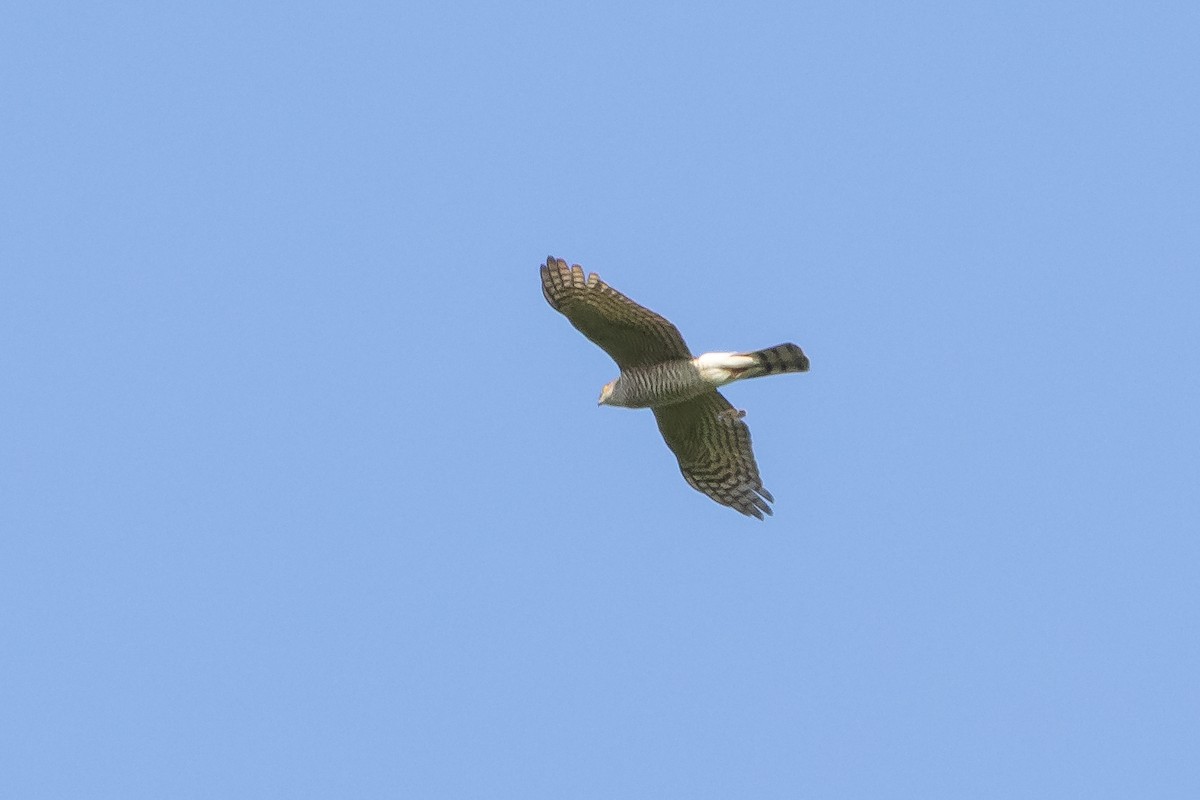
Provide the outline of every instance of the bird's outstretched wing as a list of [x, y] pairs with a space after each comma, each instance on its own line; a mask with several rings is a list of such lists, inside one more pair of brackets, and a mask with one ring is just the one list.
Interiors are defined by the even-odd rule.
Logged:
[[762, 519], [773, 513], [769, 503], [775, 500], [762, 484], [752, 449], [749, 428], [742, 420], [743, 412], [738, 411], [716, 390], [682, 403], [653, 408], [660, 432], [677, 459], [683, 476], [692, 487], [719, 503], [733, 508], [741, 513]]
[[580, 265], [570, 266], [563, 260], [549, 257], [541, 272], [543, 294], [552, 307], [567, 317], [571, 324], [612, 357], [621, 368], [646, 366], [680, 358], [690, 359], [692, 355], [677, 328], [663, 317], [643, 307], [609, 286], [594, 273], [586, 276]]

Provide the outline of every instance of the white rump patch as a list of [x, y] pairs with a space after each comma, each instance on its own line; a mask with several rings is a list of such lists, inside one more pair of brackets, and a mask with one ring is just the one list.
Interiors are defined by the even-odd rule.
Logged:
[[740, 372], [755, 366], [757, 362], [753, 357], [733, 352], [704, 353], [692, 360], [699, 371], [702, 379], [715, 387], [724, 385], [740, 377]]

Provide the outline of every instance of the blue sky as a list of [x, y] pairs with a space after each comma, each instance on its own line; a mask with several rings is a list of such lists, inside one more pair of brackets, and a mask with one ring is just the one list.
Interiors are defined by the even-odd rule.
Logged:
[[[1200, 538], [1200, 70], [1193, 3], [433, 4], [30, 4], [6, 10], [0, 32], [0, 368], [0, 793], [6, 797], [1105, 798], [1200, 796]], [[777, 513], [763, 524], [713, 504], [684, 484], [648, 413], [594, 406], [616, 367], [543, 302], [536, 267], [550, 253], [580, 264], [675, 322], [697, 352], [800, 342], [812, 359], [811, 373], [735, 385]]]

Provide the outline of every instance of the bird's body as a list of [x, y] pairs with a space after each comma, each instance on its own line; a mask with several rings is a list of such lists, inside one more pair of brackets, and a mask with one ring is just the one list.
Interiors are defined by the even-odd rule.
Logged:
[[808, 360], [797, 345], [786, 344], [750, 353], [706, 353], [691, 359], [675, 359], [644, 367], [631, 367], [622, 371], [620, 376], [613, 382], [611, 395], [602, 398], [601, 404], [633, 408], [667, 406], [688, 400], [737, 380], [808, 370]]
[[632, 367], [623, 371], [619, 377], [608, 385], [611, 389], [606, 396], [602, 390], [601, 404], [631, 408], [645, 408], [669, 405], [685, 401], [711, 390], [712, 386], [705, 379], [693, 360], [676, 359], [643, 367]]
[[743, 412], [733, 408], [716, 388], [738, 380], [808, 370], [809, 361], [799, 346], [789, 343], [751, 352], [713, 352], [694, 357], [673, 324], [614, 290], [593, 273], [585, 277], [581, 267], [550, 257], [541, 269], [542, 287], [547, 301], [587, 337], [611, 355], [621, 369], [620, 376], [602, 388], [599, 404], [653, 410], [660, 432], [679, 462], [680, 470], [689, 484], [715, 501], [760, 519], [771, 512], [772, 495], [761, 484]]

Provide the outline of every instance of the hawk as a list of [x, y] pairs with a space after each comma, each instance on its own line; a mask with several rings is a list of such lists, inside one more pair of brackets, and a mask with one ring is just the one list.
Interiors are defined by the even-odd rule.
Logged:
[[564, 261], [550, 256], [540, 270], [543, 293], [550, 306], [567, 317], [572, 325], [612, 357], [620, 369], [619, 377], [602, 388], [598, 405], [652, 409], [665, 442], [677, 458], [682, 475], [692, 487], [721, 504], [759, 519], [773, 513], [769, 504], [775, 500], [762, 484], [752, 449], [749, 428], [742, 420], [745, 412], [734, 408], [716, 388], [737, 380], [809, 370], [809, 361], [799, 345], [788, 343], [752, 352], [714, 352], [694, 357], [674, 324], [611, 288], [594, 273], [586, 275], [580, 265], [570, 266]]

